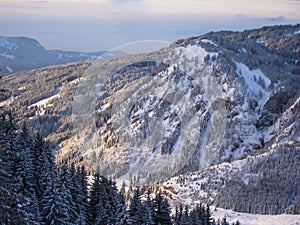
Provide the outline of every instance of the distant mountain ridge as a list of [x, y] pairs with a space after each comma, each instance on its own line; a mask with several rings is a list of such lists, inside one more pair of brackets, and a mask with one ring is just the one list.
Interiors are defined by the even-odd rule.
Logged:
[[5, 37], [1, 36], [0, 39], [0, 75], [3, 75], [24, 70], [32, 69], [37, 68], [54, 65], [72, 63], [85, 60], [95, 59], [100, 57], [105, 51], [94, 52], [92, 53], [88, 53], [72, 51], [52, 50], [48, 50], [43, 47], [37, 40], [31, 38], [25, 37]]

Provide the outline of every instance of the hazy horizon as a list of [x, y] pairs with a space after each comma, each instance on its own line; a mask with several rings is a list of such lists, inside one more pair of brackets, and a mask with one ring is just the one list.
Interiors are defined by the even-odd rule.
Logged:
[[46, 49], [57, 49], [90, 52], [95, 51], [108, 50], [126, 43], [144, 40], [150, 40], [173, 41], [180, 38], [203, 34], [210, 31], [227, 30], [242, 30], [277, 24], [295, 24], [300, 22], [300, 0], [250, 1], [231, 0], [227, 1], [217, 0], [212, 1], [204, 0], [195, 1], [191, 0], [182, 1], [136, 0], [23, 0], [0, 0], [0, 19], [1, 29], [0, 36], [25, 36], [37, 39]]

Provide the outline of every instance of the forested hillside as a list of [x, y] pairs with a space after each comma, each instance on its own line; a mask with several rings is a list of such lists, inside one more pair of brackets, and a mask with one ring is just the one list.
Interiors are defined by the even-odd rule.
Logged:
[[[84, 167], [76, 168], [72, 165], [56, 166], [54, 162], [54, 153], [50, 142], [46, 142], [38, 135], [33, 137], [28, 132], [25, 125], [19, 129], [13, 119], [11, 113], [2, 111], [0, 117], [0, 216], [0, 225], [18, 225], [22, 224], [35, 225], [61, 225], [113, 224], [117, 225], [136, 224], [160, 225], [177, 224], [213, 225], [218, 224], [227, 225], [226, 218], [221, 221], [215, 222], [208, 206], [198, 205], [195, 209], [184, 208], [180, 206], [172, 216], [170, 206], [167, 199], [161, 195], [160, 191], [150, 189], [146, 190], [138, 187], [131, 187], [126, 191], [124, 186], [118, 191], [115, 182], [97, 174], [87, 176], [87, 172]], [[88, 182], [88, 177], [92, 179], [91, 183]]]

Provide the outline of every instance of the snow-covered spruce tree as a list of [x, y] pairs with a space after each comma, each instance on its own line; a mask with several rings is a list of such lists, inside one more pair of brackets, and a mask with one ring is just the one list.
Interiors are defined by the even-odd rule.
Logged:
[[200, 204], [198, 204], [194, 210], [197, 214], [202, 224], [206, 224], [207, 223], [206, 214], [205, 208], [204, 205]]
[[41, 205], [42, 211], [41, 209], [42, 223], [40, 223], [44, 225], [48, 224], [52, 224], [54, 225], [58, 224], [64, 221], [61, 221], [60, 215], [61, 211], [60, 204], [59, 202], [61, 201], [60, 199], [61, 197], [57, 187], [58, 181], [58, 176], [55, 170], [52, 170], [50, 176], [48, 177], [47, 188], [43, 195], [40, 203]]
[[229, 225], [229, 223], [227, 221], [226, 217], [224, 217], [221, 222], [221, 225]]
[[95, 224], [116, 224], [118, 216], [117, 214], [118, 212], [118, 192], [114, 182], [105, 178], [105, 177], [101, 176], [100, 179], [100, 190], [99, 203], [96, 205], [97, 215], [96, 219]]
[[78, 189], [76, 192], [75, 198], [75, 202], [78, 208], [77, 207], [79, 218], [78, 225], [87, 225], [90, 217], [91, 217], [89, 213], [90, 213], [89, 209], [88, 196], [88, 190], [87, 177], [87, 173], [84, 166], [80, 167], [82, 168], [77, 169], [77, 171], [74, 182], [78, 182]]
[[124, 225], [128, 224], [129, 216], [127, 212], [126, 202], [125, 200], [125, 196], [121, 191], [119, 194], [119, 200], [118, 211], [116, 217], [117, 215], [117, 220], [116, 225]]
[[190, 216], [191, 225], [194, 225], [203, 224], [200, 219], [198, 214], [197, 211], [193, 210], [190, 212], [189, 218]]
[[76, 173], [75, 167], [74, 164], [71, 164], [70, 168], [66, 168], [68, 167], [65, 165], [62, 167], [62, 172], [63, 174], [64, 172], [66, 181], [70, 195], [73, 206], [73, 212], [71, 218], [72, 216], [72, 222], [78, 224], [79, 220], [79, 206], [80, 202], [79, 202], [78, 198], [80, 198], [79, 184], [79, 179]]
[[172, 215], [172, 220], [174, 225], [178, 225], [179, 224], [178, 221], [179, 213], [179, 209], [177, 205], [176, 204], [175, 211], [175, 212], [173, 216]]
[[143, 211], [144, 218], [145, 224], [150, 225], [154, 225], [154, 211], [153, 202], [151, 198], [151, 189], [148, 189], [146, 193], [146, 199], [143, 203], [142, 211]]
[[54, 157], [51, 149], [49, 143], [43, 141], [42, 137], [39, 134], [34, 138], [33, 143], [32, 151], [33, 159], [33, 163], [35, 183], [36, 195], [40, 201], [45, 192], [49, 183], [49, 179], [47, 179], [53, 175], [51, 174], [54, 169], [55, 165], [54, 164]]
[[66, 179], [67, 175], [67, 168], [62, 168], [61, 174], [58, 174], [57, 170], [53, 169], [50, 176], [48, 177], [47, 188], [43, 196], [41, 201], [42, 215], [42, 224], [64, 225], [66, 224], [70, 225], [72, 224], [76, 224], [75, 218], [74, 213], [75, 215], [74, 208], [74, 202], [72, 202], [72, 197], [70, 193], [70, 189]]
[[19, 157], [15, 164], [16, 172], [15, 176], [18, 180], [19, 186], [18, 184], [19, 192], [24, 198], [24, 203], [22, 206], [22, 210], [26, 211], [25, 218], [26, 224], [40, 224], [40, 213], [37, 195], [36, 195], [34, 171], [32, 150], [33, 146], [33, 142], [29, 134], [25, 125], [23, 125], [22, 129], [18, 131], [16, 139], [17, 152]]
[[79, 216], [76, 210], [76, 203], [74, 200], [72, 193], [76, 188], [74, 184], [70, 178], [73, 175], [69, 175], [70, 173], [67, 167], [68, 166], [63, 166], [59, 175], [59, 190], [61, 193], [61, 204], [63, 209], [66, 210], [67, 217], [65, 218], [68, 225], [69, 224], [78, 224], [79, 218]]
[[42, 210], [42, 224], [46, 225], [51, 224], [56, 225], [65, 224], [69, 224], [70, 218], [68, 214], [68, 207], [65, 203], [65, 200], [63, 195], [64, 191], [59, 177], [59, 174], [57, 174], [56, 170], [52, 170], [51, 177], [50, 176], [48, 182], [47, 189], [44, 194], [41, 202]]
[[15, 171], [15, 167], [14, 163], [16, 158], [17, 158], [15, 149], [16, 131], [16, 127], [14, 123], [10, 112], [1, 112], [0, 119], [0, 216], [0, 224], [8, 224], [12, 225], [17, 224], [25, 224], [25, 213], [20, 206], [25, 202], [24, 198], [21, 194], [17, 192], [18, 188], [18, 180], [14, 175]]
[[125, 183], [123, 183], [120, 190], [118, 194], [118, 198], [117, 215], [117, 220], [116, 225], [119, 225], [128, 224], [128, 216], [126, 204], [125, 195]]
[[189, 214], [190, 219], [192, 222], [192, 224], [197, 224], [198, 221], [201, 224], [207, 225], [211, 225], [215, 224], [214, 219], [213, 221], [212, 215], [210, 209], [208, 205], [205, 207], [201, 204], [197, 204], [197, 205]]
[[156, 194], [156, 196], [153, 203], [154, 209], [154, 220], [155, 224], [165, 225], [169, 225], [171, 224], [170, 207], [170, 206], [167, 200], [162, 196], [160, 192]]
[[190, 210], [189, 205], [185, 205], [184, 208], [182, 216], [180, 221], [179, 224], [191, 224], [191, 220], [189, 212]]
[[91, 224], [95, 224], [97, 216], [97, 205], [99, 204], [100, 200], [100, 194], [101, 190], [100, 183], [100, 176], [97, 172], [93, 177], [93, 181], [90, 192], [89, 199], [90, 199], [89, 203], [90, 215], [91, 215], [89, 223]]
[[173, 221], [173, 224], [178, 225], [180, 225], [183, 220], [184, 213], [183, 210], [183, 206], [181, 203], [178, 209], [177, 205], [176, 207], [177, 211], [176, 209]]
[[15, 152], [18, 154], [18, 158], [15, 162], [15, 170], [16, 170], [15, 174], [19, 182], [20, 193], [28, 198], [30, 198], [31, 194], [35, 191], [34, 188], [35, 184], [34, 183], [33, 164], [32, 160], [33, 158], [31, 148], [32, 150], [32, 141], [28, 134], [26, 126], [24, 125], [21, 130], [18, 130], [15, 143], [17, 151]]
[[43, 202], [45, 201], [45, 194], [48, 189], [56, 179], [56, 170], [54, 162], [54, 158], [51, 147], [48, 142], [43, 141], [42, 137], [38, 134], [33, 140], [31, 150], [33, 171], [34, 183], [34, 195], [37, 197], [35, 201], [39, 204], [35, 207], [38, 214], [36, 215], [38, 220], [43, 220], [43, 216], [42, 216], [44, 208]]
[[175, 213], [173, 217], [173, 224], [176, 225], [186, 224], [190, 224], [189, 211], [189, 209], [187, 205], [186, 204], [183, 208], [183, 206], [181, 203], [178, 208], [178, 206], [176, 206]]
[[125, 201], [123, 194], [119, 193], [114, 182], [96, 173], [94, 176], [93, 182], [91, 188], [89, 199], [90, 218], [89, 223], [92, 224], [127, 224], [127, 217]]
[[142, 204], [140, 197], [141, 199], [141, 194], [139, 189], [138, 187], [134, 189], [133, 194], [133, 195], [130, 200], [130, 203], [128, 211], [129, 215], [129, 224], [140, 225], [145, 224], [144, 217], [141, 212]]
[[119, 192], [114, 181], [110, 180], [109, 181], [109, 185], [108, 194], [109, 198], [107, 203], [108, 205], [108, 210], [110, 210], [111, 211], [109, 221], [111, 222], [109, 223], [115, 224], [119, 221], [119, 217], [121, 217], [123, 216], [119, 214], [122, 209], [124, 209], [124, 202], [122, 198], [120, 198]]

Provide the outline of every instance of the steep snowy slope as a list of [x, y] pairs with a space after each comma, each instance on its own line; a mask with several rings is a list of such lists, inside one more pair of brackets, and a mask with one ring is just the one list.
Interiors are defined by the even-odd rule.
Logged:
[[300, 119], [299, 109], [300, 97], [296, 102], [280, 117], [274, 126], [270, 128], [273, 132], [270, 137], [271, 139], [265, 147], [252, 155], [244, 156], [240, 159], [229, 163], [228, 162], [219, 164], [201, 171], [185, 174], [172, 178], [164, 183], [163, 188], [166, 195], [175, 200], [176, 204], [181, 203], [193, 206], [200, 202], [249, 213], [257, 213], [270, 214], [285, 213], [300, 214], [300, 199], [299, 195], [300, 191], [299, 187], [300, 181], [299, 171], [300, 167], [300, 146], [299, 137]]

